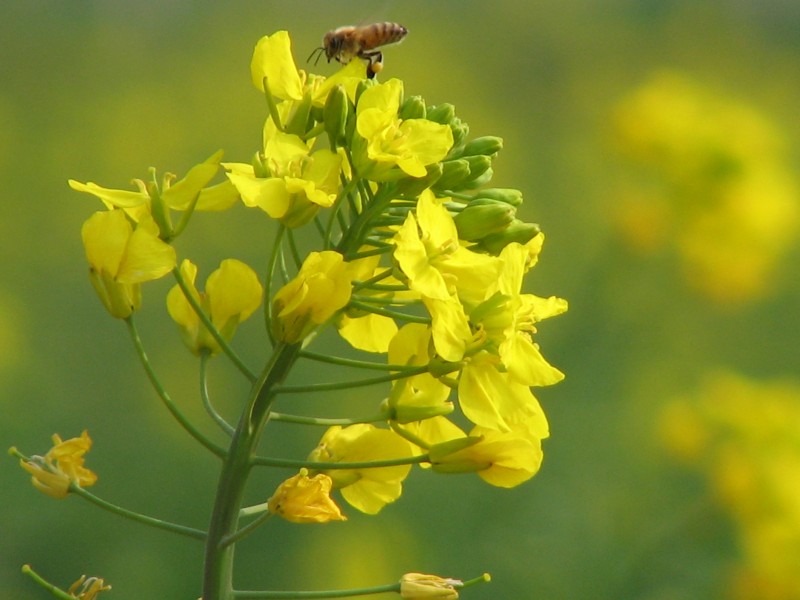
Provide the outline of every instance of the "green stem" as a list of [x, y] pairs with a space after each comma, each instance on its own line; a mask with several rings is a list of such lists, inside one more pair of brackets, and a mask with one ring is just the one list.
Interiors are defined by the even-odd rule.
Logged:
[[230, 436], [234, 433], [234, 429], [215, 409], [210, 400], [207, 383], [207, 364], [211, 354], [207, 351], [203, 351], [200, 358], [200, 365], [199, 369], [200, 381], [200, 393], [203, 404], [208, 414], [217, 424], [220, 428]]
[[139, 359], [153, 387], [167, 409], [184, 429], [195, 439], [214, 454], [220, 457], [225, 457], [225, 450], [215, 444], [205, 436], [185, 417], [171, 398], [159, 380], [148, 358], [132, 316], [129, 316], [125, 321], [136, 350]]
[[406, 365], [396, 365], [371, 362], [332, 356], [303, 350], [300, 354], [301, 358], [343, 366], [355, 368], [402, 372], [413, 368]]
[[282, 224], [278, 229], [275, 235], [271, 252], [264, 284], [265, 289], [264, 298], [264, 315], [266, 332], [272, 345], [275, 346], [276, 342], [272, 332], [273, 309], [272, 304], [272, 296], [273, 298], [272, 288], [280, 252], [281, 243], [286, 230]]
[[297, 393], [331, 391], [335, 391], [368, 386], [384, 383], [417, 375], [428, 372], [428, 365], [412, 368], [400, 373], [394, 373], [372, 378], [343, 382], [333, 382], [302, 385], [282, 386], [276, 389], [276, 392], [283, 393]]
[[328, 462], [272, 458], [268, 457], [254, 457], [252, 461], [252, 465], [257, 466], [270, 466], [284, 468], [306, 468], [312, 470], [338, 470], [355, 469], [376, 468], [415, 464], [419, 464], [430, 461], [429, 454], [425, 454], [409, 457], [368, 461]]
[[349, 306], [379, 315], [414, 323], [420, 323], [428, 325], [432, 322], [430, 317], [412, 315], [387, 309], [375, 307], [364, 303], [353, 300], [351, 300]]
[[184, 278], [178, 266], [172, 268], [172, 274], [181, 290], [182, 290], [187, 301], [192, 307], [205, 328], [209, 331], [222, 350], [239, 370], [251, 382], [255, 380], [255, 376], [251, 370], [246, 366], [212, 322], [210, 318], [203, 309], [194, 293]]
[[234, 591], [234, 598], [239, 599], [270, 599], [277, 600], [342, 598], [369, 595], [392, 592], [399, 593], [400, 589], [400, 583], [396, 583], [377, 586], [337, 590], [311, 591]]
[[[227, 546], [237, 542], [244, 538], [253, 532], [261, 525], [267, 521], [272, 515], [269, 511], [265, 511], [252, 521], [229, 536], [225, 537], [221, 541], [222, 546]], [[244, 514], [241, 510], [240, 512], [240, 517]]]
[[206, 539], [206, 532], [193, 528], [173, 523], [145, 515], [126, 509], [102, 499], [92, 494], [74, 483], [70, 483], [69, 492], [79, 496], [107, 511], [117, 515], [149, 526], [196, 539], [202, 540]]
[[255, 451], [276, 393], [276, 386], [284, 380], [297, 359], [300, 345], [280, 343], [276, 346], [270, 359], [251, 389], [251, 393], [232, 439], [220, 476], [206, 544], [203, 589], [203, 600], [231, 600], [233, 596], [233, 574], [234, 544], [225, 545], [224, 541], [236, 532], [245, 489]]
[[28, 576], [41, 587], [51, 593], [55, 597], [64, 600], [75, 600], [75, 596], [71, 595], [50, 583], [43, 578], [30, 567], [31, 566], [26, 564], [21, 569], [22, 573]]
[[366, 418], [328, 418], [301, 416], [275, 412], [271, 412], [268, 420], [296, 424], [323, 426], [335, 426], [333, 425], [348, 426], [354, 424], [380, 422], [386, 420], [386, 415], [382, 413]]

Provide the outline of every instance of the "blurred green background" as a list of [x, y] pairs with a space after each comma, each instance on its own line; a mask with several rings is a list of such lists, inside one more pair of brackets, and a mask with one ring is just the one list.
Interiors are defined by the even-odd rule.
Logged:
[[[342, 24], [399, 21], [411, 31], [402, 46], [387, 50], [385, 75], [402, 78], [407, 94], [420, 94], [431, 104], [451, 101], [474, 135], [501, 135], [506, 145], [495, 163], [494, 185], [524, 190], [523, 219], [540, 223], [548, 238], [542, 258], [528, 280], [531, 293], [568, 298], [571, 311], [540, 326], [539, 341], [547, 358], [568, 374], [563, 384], [537, 392], [552, 424], [541, 473], [512, 492], [488, 487], [476, 477], [445, 477], [414, 471], [400, 500], [373, 518], [348, 510], [349, 523], [314, 527], [275, 523], [241, 543], [237, 565], [240, 587], [307, 588], [378, 584], [411, 570], [468, 578], [489, 570], [494, 583], [463, 594], [471, 598], [583, 599], [800, 598], [792, 593], [745, 596], [730, 587], [731, 575], [748, 557], [740, 522], [718, 501], [702, 469], [686, 469], [673, 461], [660, 436], [662, 409], [676, 397], [695, 397], [710, 373], [723, 369], [755, 382], [796, 382], [800, 373], [796, 214], [800, 132], [800, 3], [777, 0], [706, 0], [290, 2], [11, 1], [0, 6], [0, 146], [2, 283], [0, 289], [0, 441], [30, 454], [46, 452], [54, 431], [67, 438], [87, 427], [95, 442], [87, 464], [101, 476], [93, 492], [136, 510], [203, 528], [213, 499], [217, 463], [173, 424], [143, 377], [123, 326], [106, 315], [88, 283], [79, 226], [100, 204], [67, 188], [67, 178], [121, 188], [151, 167], [180, 173], [222, 147], [228, 160], [247, 162], [259, 145], [265, 106], [248, 79], [251, 50], [261, 35], [289, 29], [299, 67], [327, 30]], [[731, 102], [770, 124], [769, 163], [784, 179], [785, 231], [761, 238], [782, 240], [765, 258], [770, 274], [753, 294], [708, 295], [673, 242], [694, 223], [682, 191], [717, 189], [707, 175], [675, 175], [675, 159], [657, 139], [649, 156], [620, 132], [621, 104], [665, 70], [693, 83], [711, 100], [696, 129]], [[0, 597], [24, 600], [46, 597], [18, 572], [24, 562], [64, 587], [83, 573], [102, 576], [114, 586], [109, 598], [196, 598], [200, 592], [202, 545], [124, 522], [73, 497], [58, 502], [35, 491], [14, 459], [0, 461]], [[271, 231], [263, 214], [239, 207], [222, 215], [197, 215], [177, 250], [199, 262], [203, 279], [226, 256], [262, 266]], [[139, 322], [153, 360], [177, 401], [212, 432], [196, 397], [196, 365], [181, 344], [161, 301], [170, 284], [165, 279], [147, 287]], [[246, 389], [222, 358], [212, 366], [212, 392], [230, 416]], [[285, 428], [263, 451], [299, 458], [321, 433]], [[264, 357], [257, 317], [237, 335], [236, 346], [252, 365]], [[296, 397], [281, 407], [341, 416], [331, 399]], [[251, 502], [263, 501], [287, 473], [257, 473]], [[368, 413], [386, 390], [354, 393], [345, 406]], [[713, 155], [741, 130], [735, 119], [720, 128]], [[761, 145], [744, 141], [740, 167], [761, 159]], [[753, 186], [748, 206], [768, 206], [770, 190]], [[740, 260], [716, 268], [737, 271]]]

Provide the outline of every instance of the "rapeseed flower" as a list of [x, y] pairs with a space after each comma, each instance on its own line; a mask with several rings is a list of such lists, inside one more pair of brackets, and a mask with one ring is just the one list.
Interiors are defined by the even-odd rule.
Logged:
[[328, 475], [322, 473], [309, 477], [307, 469], [301, 469], [299, 473], [281, 483], [268, 502], [269, 511], [291, 522], [300, 523], [322, 523], [346, 519], [330, 496], [332, 481]]
[[34, 456], [29, 460], [21, 460], [20, 465], [33, 476], [31, 480], [35, 488], [50, 496], [60, 499], [68, 495], [70, 485], [85, 487], [93, 485], [97, 479], [97, 475], [84, 466], [84, 455], [91, 449], [92, 441], [87, 431], [83, 431], [80, 437], [63, 440], [56, 434], [52, 437], [54, 445], [44, 456]]

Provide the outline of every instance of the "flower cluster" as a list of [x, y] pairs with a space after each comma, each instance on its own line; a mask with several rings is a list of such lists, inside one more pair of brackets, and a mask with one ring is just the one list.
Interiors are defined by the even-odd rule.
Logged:
[[716, 501], [723, 507], [735, 524], [742, 561], [734, 570], [729, 597], [744, 600], [764, 598], [766, 589], [770, 598], [800, 598], [800, 576], [796, 567], [800, 553], [800, 490], [796, 482], [800, 480], [800, 387], [786, 382], [760, 383], [729, 373], [718, 373], [694, 396], [676, 400], [666, 407], [661, 423], [662, 437], [669, 452], [684, 464], [701, 472], [708, 480]]
[[690, 285], [716, 302], [740, 303], [766, 295], [772, 287], [776, 266], [789, 248], [800, 225], [797, 182], [787, 164], [785, 143], [779, 130], [762, 115], [749, 106], [717, 95], [678, 73], [660, 73], [621, 101], [614, 117], [614, 136], [621, 152], [644, 171], [641, 178], [620, 193], [616, 212], [620, 231], [632, 245], [648, 253], [662, 246], [674, 246]]
[[[401, 496], [403, 483], [414, 464], [442, 474], [475, 473], [490, 485], [513, 488], [536, 474], [542, 461], [542, 440], [549, 436], [548, 420], [530, 388], [555, 384], [564, 376], [545, 359], [536, 340], [538, 323], [567, 311], [567, 301], [524, 292], [524, 277], [538, 262], [544, 239], [537, 225], [516, 218], [523, 196], [519, 190], [489, 187], [502, 139], [491, 136], [468, 139], [469, 129], [449, 103], [429, 107], [420, 96], [406, 96], [401, 80], [376, 81], [356, 59], [328, 79], [296, 69], [286, 31], [259, 40], [250, 65], [253, 83], [265, 96], [268, 112], [260, 145], [250, 163], [222, 161], [221, 151], [191, 168], [181, 180], [171, 174], [134, 181], [135, 192], [70, 181], [71, 188], [98, 197], [104, 206], [84, 223], [82, 234], [93, 286], [109, 314], [126, 322], [139, 358], [164, 405], [186, 431], [224, 461], [209, 532], [139, 515], [91, 496], [92, 501], [139, 522], [207, 541], [204, 599], [233, 598], [231, 546], [274, 514], [297, 524], [346, 520], [330, 495], [334, 489], [355, 509], [373, 515]], [[177, 284], [167, 293], [166, 307], [188, 349], [200, 358], [201, 400], [210, 417], [231, 439], [226, 449], [205, 437], [166, 392], [146, 354], [133, 317], [143, 303], [142, 284], [171, 273]], [[196, 263], [179, 255], [173, 242], [186, 231], [195, 211], [224, 211], [239, 204], [274, 223], [273, 249], [260, 272], [234, 258], [225, 258], [199, 291]], [[277, 426], [281, 421], [330, 426], [311, 448], [298, 473], [282, 482], [266, 503], [244, 509], [241, 504], [250, 471], [256, 465], [286, 466], [287, 459], [257, 456], [257, 446], [266, 425]], [[275, 412], [272, 407], [298, 391], [335, 391], [378, 383], [386, 386], [369, 418], [334, 419]], [[92, 485], [96, 476], [81, 465], [91, 440], [86, 436], [61, 442], [44, 457], [22, 462], [38, 488], [62, 498], [72, 485]], [[206, 381], [206, 360], [226, 355], [252, 385], [235, 428], [215, 410]], [[238, 326], [263, 305], [268, 359], [257, 375], [230, 346]], [[300, 360], [325, 362], [382, 373], [373, 379], [296, 385], [289, 374]], [[405, 598], [458, 598], [457, 589], [488, 579], [488, 575], [469, 582], [411, 573], [391, 587]], [[331, 325], [361, 359], [310, 352], [319, 329]], [[105, 588], [99, 580], [79, 584], [87, 599]], [[238, 521], [260, 511], [262, 515], [241, 528]]]

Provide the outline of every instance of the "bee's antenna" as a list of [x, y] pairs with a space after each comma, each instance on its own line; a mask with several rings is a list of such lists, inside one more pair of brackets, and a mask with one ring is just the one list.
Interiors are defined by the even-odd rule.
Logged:
[[309, 63], [316, 54], [316, 60], [314, 61], [314, 65], [317, 65], [319, 60], [323, 53], [325, 53], [325, 48], [323, 47], [319, 47], [314, 49], [309, 57], [308, 56], [307, 63], [308, 61]]

